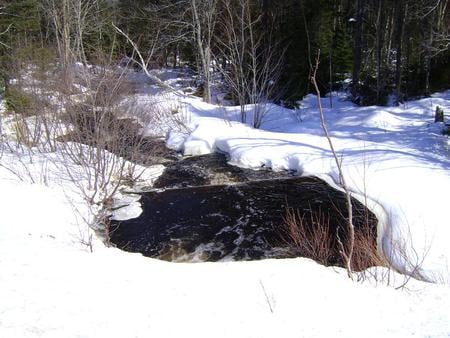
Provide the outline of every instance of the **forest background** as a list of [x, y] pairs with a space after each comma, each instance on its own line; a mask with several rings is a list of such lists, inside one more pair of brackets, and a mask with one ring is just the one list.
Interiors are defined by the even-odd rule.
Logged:
[[312, 91], [309, 79], [312, 65], [319, 50], [322, 55], [317, 77], [321, 92], [327, 93], [347, 87], [353, 101], [361, 105], [384, 104], [391, 103], [398, 104], [410, 99], [429, 96], [431, 92], [448, 88], [450, 73], [450, 37], [448, 0], [281, 0], [57, 0], [2, 0], [0, 4], [0, 74], [8, 102], [8, 82], [20, 65], [31, 61], [42, 66], [56, 61], [70, 83], [70, 66], [75, 61], [96, 64], [106, 59], [117, 62], [140, 52], [142, 57], [140, 65], [148, 68], [187, 65], [197, 74], [198, 92], [207, 102], [211, 101], [211, 85], [214, 73], [220, 73], [231, 99], [238, 103], [252, 103], [263, 98], [290, 106]]

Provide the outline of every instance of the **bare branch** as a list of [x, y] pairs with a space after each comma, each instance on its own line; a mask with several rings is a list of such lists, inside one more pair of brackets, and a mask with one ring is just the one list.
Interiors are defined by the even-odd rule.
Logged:
[[162, 81], [156, 76], [150, 73], [148, 69], [148, 62], [146, 62], [138, 47], [130, 37], [118, 27], [113, 23], [113, 27], [123, 36], [127, 39], [127, 40], [132, 46], [134, 51], [137, 55], [139, 59], [140, 60], [134, 60], [142, 69], [147, 77], [148, 77], [152, 80], [159, 86], [162, 88], [167, 89], [176, 93], [178, 93], [176, 89]]
[[326, 137], [335, 161], [339, 174], [340, 184], [344, 190], [346, 196], [347, 210], [348, 214], [347, 223], [349, 235], [347, 246], [346, 249], [344, 243], [341, 244], [341, 253], [346, 261], [346, 266], [348, 275], [352, 280], [352, 259], [354, 247], [355, 234], [353, 222], [353, 213], [351, 199], [351, 194], [346, 183], [342, 168], [342, 164], [335, 149], [332, 141], [325, 121], [321, 100], [320, 91], [316, 80], [316, 76], [319, 65], [320, 57], [320, 49], [317, 55], [315, 66], [311, 77], [311, 81], [317, 94], [318, 107], [319, 109], [321, 125]]
[[[4, 31], [0, 33], [0, 36], [5, 34], [9, 31], [12, 26], [12, 24], [10, 24]], [[1, 45], [7, 48], [10, 48], [10, 46], [1, 41], [0, 40], [0, 45]]]

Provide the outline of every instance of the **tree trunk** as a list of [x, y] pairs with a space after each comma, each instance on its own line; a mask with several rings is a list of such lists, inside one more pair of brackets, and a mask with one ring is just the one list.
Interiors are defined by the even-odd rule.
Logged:
[[[309, 73], [312, 74], [313, 69], [311, 51], [311, 44], [310, 39], [309, 30], [305, 14], [304, 4], [302, 0], [300, 3], [303, 21], [305, 30], [305, 34], [307, 45], [308, 57], [308, 61], [310, 69], [309, 68]], [[306, 81], [306, 93], [310, 93], [309, 92], [310, 81]]]
[[202, 26], [200, 21], [198, 9], [197, 4], [197, 0], [191, 0], [191, 3], [194, 23], [194, 34], [199, 54], [203, 79], [203, 98], [205, 102], [209, 103], [211, 102], [210, 81], [210, 74], [209, 70], [210, 60], [210, 54], [209, 45], [205, 46], [202, 37], [203, 37]]
[[209, 67], [210, 69], [211, 58], [211, 54], [209, 46], [205, 48], [204, 55], [203, 67], [204, 69], [204, 89], [203, 98], [205, 102], [210, 103], [211, 103], [211, 75]]
[[178, 44], [175, 44], [173, 53], [174, 59], [173, 64], [173, 68], [176, 68], [178, 65]]
[[425, 58], [425, 95], [426, 97], [430, 97], [430, 78], [431, 58], [431, 54], [430, 47], [427, 47], [427, 51], [426, 52], [427, 54]]
[[376, 100], [377, 104], [380, 104], [382, 87], [381, 72], [382, 74], [382, 56], [383, 44], [384, 8], [384, 0], [379, 0], [377, 19], [377, 28], [376, 35], [377, 33], [376, 48], [376, 63], [377, 71], [376, 69], [377, 79], [377, 85]]
[[354, 29], [354, 35], [353, 58], [352, 86], [352, 94], [354, 101], [359, 96], [360, 86], [359, 87], [362, 53], [362, 31], [363, 27], [362, 22], [363, 0], [357, 0], [357, 6], [356, 21]]
[[329, 93], [329, 98], [330, 108], [333, 108], [333, 81], [332, 62], [332, 51], [331, 53], [332, 48], [330, 48], [329, 61], [329, 88], [330, 92]]
[[272, 26], [271, 13], [272, 1], [270, 0], [262, 0], [262, 27], [267, 30], [265, 30], [263, 47], [263, 51], [266, 52], [269, 44], [269, 36], [271, 32], [267, 29]]
[[396, 105], [399, 105], [403, 100], [401, 84], [402, 80], [402, 58], [403, 36], [404, 23], [405, 15], [405, 11], [404, 0], [395, 0], [395, 33], [396, 63], [395, 77], [396, 97]]
[[428, 40], [426, 44], [425, 67], [425, 96], [428, 97], [430, 96], [430, 83], [431, 61], [432, 56], [433, 36], [433, 27], [435, 19], [433, 15], [429, 20], [430, 21], [429, 28], [429, 35]]

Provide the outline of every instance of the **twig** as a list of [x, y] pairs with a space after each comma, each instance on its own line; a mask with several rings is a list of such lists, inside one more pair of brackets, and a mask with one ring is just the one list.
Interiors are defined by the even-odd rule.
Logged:
[[178, 94], [178, 91], [176, 89], [164, 82], [156, 76], [150, 73], [147, 66], [148, 62], [146, 62], [138, 47], [134, 41], [122, 30], [118, 28], [113, 22], [112, 25], [121, 35], [125, 37], [128, 42], [132, 45], [134, 51], [137, 55], [139, 59], [140, 60], [133, 60], [141, 67], [144, 72], [146, 76], [153, 80], [157, 85], [163, 88], [168, 89], [173, 92]]
[[259, 282], [262, 288], [265, 298], [266, 301], [269, 307], [271, 313], [274, 313], [274, 309], [273, 308], [270, 300], [263, 283], [262, 280], [259, 280]]

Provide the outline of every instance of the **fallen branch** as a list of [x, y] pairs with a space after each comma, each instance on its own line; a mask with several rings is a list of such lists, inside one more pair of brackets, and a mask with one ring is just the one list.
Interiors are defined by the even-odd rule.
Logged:
[[177, 90], [160, 79], [156, 76], [150, 73], [148, 69], [148, 62], [145, 61], [143, 56], [135, 42], [124, 32], [113, 23], [112, 22], [113, 27], [123, 36], [127, 39], [127, 40], [132, 46], [134, 51], [137, 55], [139, 59], [137, 60], [133, 58], [132, 60], [140, 66], [144, 72], [146, 76], [150, 78], [153, 81], [159, 86], [165, 89], [167, 89], [174, 92], [175, 93], [180, 95]]

